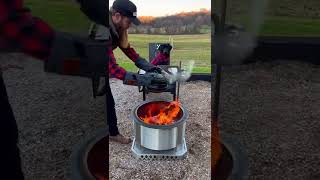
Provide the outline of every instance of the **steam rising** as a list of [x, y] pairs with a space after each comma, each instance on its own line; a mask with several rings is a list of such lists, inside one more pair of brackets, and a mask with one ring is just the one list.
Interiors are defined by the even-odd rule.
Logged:
[[245, 31], [233, 28], [234, 29], [228, 29], [226, 33], [219, 35], [213, 36], [213, 54], [215, 58], [214, 63], [225, 65], [237, 64], [241, 64], [243, 60], [249, 56], [257, 45], [257, 39], [256, 37], [260, 31], [263, 23], [264, 22], [265, 10], [268, 4], [268, 0], [251, 0], [251, 10], [249, 15], [250, 21], [249, 27], [248, 31]]
[[171, 84], [177, 81], [182, 82], [186, 82], [191, 76], [192, 72], [195, 62], [193, 61], [189, 61], [187, 65], [183, 67], [182, 68], [181, 66], [182, 70], [181, 72], [178, 72], [176, 68], [171, 68], [169, 71], [173, 74], [164, 73], [164, 75], [168, 80], [170, 84]]

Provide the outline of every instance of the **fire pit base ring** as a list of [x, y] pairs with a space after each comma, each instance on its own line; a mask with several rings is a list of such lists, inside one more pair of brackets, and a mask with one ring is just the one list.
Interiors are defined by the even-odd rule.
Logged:
[[108, 143], [107, 134], [107, 129], [101, 129], [88, 136], [80, 141], [73, 149], [71, 156], [71, 174], [70, 180], [95, 180], [97, 179], [102, 180], [106, 180], [108, 179], [106, 170], [108, 169], [108, 159], [106, 159], [108, 154], [107, 149], [107, 141]]
[[132, 145], [131, 149], [134, 157], [138, 159], [147, 160], [175, 160], [182, 159], [186, 158], [187, 154], [187, 147], [185, 139], [183, 139], [183, 143], [175, 148], [168, 150], [160, 150], [162, 151], [156, 150], [151, 150], [143, 147], [136, 143], [136, 139], [134, 139]]
[[237, 138], [229, 134], [222, 132], [220, 132], [220, 136], [219, 140], [222, 145], [223, 153], [215, 169], [215, 173], [211, 176], [213, 176], [212, 180], [245, 180], [249, 179], [248, 174], [249, 174], [248, 163], [248, 156], [243, 145], [237, 140]]

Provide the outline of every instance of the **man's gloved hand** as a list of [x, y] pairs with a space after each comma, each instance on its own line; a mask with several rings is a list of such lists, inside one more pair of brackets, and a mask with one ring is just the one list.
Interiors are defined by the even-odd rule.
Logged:
[[148, 62], [146, 62], [148, 61], [140, 57], [135, 61], [135, 65], [139, 68], [147, 72], [155, 72], [161, 74], [163, 70], [161, 68], [154, 65]]
[[150, 86], [159, 84], [163, 85], [163, 84], [167, 85], [168, 84], [168, 80], [161, 74], [160, 74], [153, 72], [143, 74], [139, 74], [130, 72], [126, 72], [126, 74], [123, 83], [128, 85], [141, 86]]
[[172, 46], [171, 45], [167, 43], [168, 44], [161, 44], [157, 49], [157, 50], [167, 56], [171, 55], [170, 54], [171, 49], [172, 51]]

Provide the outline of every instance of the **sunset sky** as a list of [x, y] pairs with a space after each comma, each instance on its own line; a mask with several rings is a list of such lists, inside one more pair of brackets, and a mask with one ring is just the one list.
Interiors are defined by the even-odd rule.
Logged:
[[[170, 15], [184, 11], [186, 12], [193, 11], [197, 11], [201, 9], [202, 8], [211, 9], [211, 0], [131, 0], [137, 7], [137, 11], [138, 16], [161, 16]], [[110, 0], [109, 2], [109, 6], [113, 5], [114, 0]]]

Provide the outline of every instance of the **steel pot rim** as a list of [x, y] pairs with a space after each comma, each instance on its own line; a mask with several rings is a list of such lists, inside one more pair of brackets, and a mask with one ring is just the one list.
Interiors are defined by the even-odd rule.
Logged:
[[172, 124], [168, 125], [153, 125], [145, 123], [138, 117], [137, 112], [140, 107], [148, 103], [153, 102], [172, 102], [170, 101], [161, 99], [157, 99], [155, 100], [150, 100], [144, 101], [134, 108], [131, 115], [134, 122], [145, 127], [156, 129], [172, 129], [172, 128], [180, 126], [182, 124], [188, 119], [189, 115], [188, 113], [182, 105], [180, 103], [180, 108], [182, 112], [182, 117], [176, 122]]

